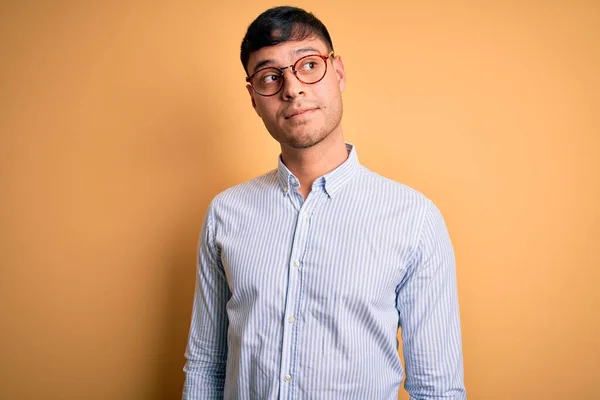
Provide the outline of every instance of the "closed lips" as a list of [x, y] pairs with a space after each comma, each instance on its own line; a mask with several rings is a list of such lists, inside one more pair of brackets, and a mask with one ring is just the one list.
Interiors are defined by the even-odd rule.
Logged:
[[311, 108], [313, 109], [309, 109], [297, 110], [293, 112], [285, 117], [287, 119], [291, 118], [295, 116], [298, 116], [311, 111], [315, 110], [317, 108]]

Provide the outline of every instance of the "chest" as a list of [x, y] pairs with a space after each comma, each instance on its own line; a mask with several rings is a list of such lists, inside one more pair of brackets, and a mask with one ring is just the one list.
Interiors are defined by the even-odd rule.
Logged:
[[323, 301], [335, 301], [349, 306], [368, 305], [374, 307], [390, 303], [396, 288], [404, 275], [410, 250], [414, 247], [414, 242], [404, 227], [402, 211], [392, 212], [388, 209], [367, 204], [349, 206], [332, 202], [326, 200], [312, 205], [308, 203], [298, 210], [292, 207], [264, 214], [259, 217], [239, 218], [224, 228], [216, 238], [221, 250], [221, 261], [225, 270], [232, 295], [232, 303], [250, 300], [274, 305], [284, 303], [291, 279], [297, 279], [303, 293], [308, 300]]

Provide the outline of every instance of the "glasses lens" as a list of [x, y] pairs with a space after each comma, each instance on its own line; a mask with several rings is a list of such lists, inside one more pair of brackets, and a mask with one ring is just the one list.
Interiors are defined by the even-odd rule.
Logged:
[[297, 72], [297, 77], [303, 82], [309, 84], [315, 83], [323, 78], [326, 72], [326, 61], [318, 56], [307, 56], [298, 60], [294, 67]]
[[271, 95], [276, 93], [280, 89], [283, 82], [283, 78], [281, 74], [281, 71], [275, 68], [267, 68], [260, 71], [255, 75], [253, 77], [251, 83], [255, 91], [262, 95]]
[[[325, 75], [327, 68], [326, 61], [318, 55], [310, 55], [298, 59], [294, 65], [295, 74], [300, 81], [307, 84], [312, 84], [321, 80]], [[283, 85], [284, 76], [281, 70], [277, 68], [264, 68], [256, 73], [252, 78], [250, 83], [257, 93], [264, 96], [270, 96], [279, 92]]]

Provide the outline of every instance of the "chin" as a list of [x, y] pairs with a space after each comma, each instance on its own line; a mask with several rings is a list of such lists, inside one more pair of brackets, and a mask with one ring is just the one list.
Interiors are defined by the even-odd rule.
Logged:
[[314, 146], [317, 143], [311, 142], [288, 142], [287, 145], [292, 148], [297, 149], [306, 149]]
[[307, 135], [303, 135], [288, 137], [286, 138], [285, 143], [288, 146], [295, 149], [304, 149], [312, 147], [322, 142], [329, 135], [323, 132], [318, 133], [320, 134]]

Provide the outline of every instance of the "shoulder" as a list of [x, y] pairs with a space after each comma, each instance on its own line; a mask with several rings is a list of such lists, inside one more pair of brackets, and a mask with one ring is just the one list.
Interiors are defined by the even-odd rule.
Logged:
[[261, 197], [277, 191], [277, 170], [271, 170], [271, 171], [245, 182], [233, 186], [217, 194], [212, 200], [209, 206], [209, 210], [216, 211], [233, 207], [239, 207], [239, 205], [256, 203]]
[[387, 203], [409, 205], [415, 208], [422, 209], [426, 209], [432, 206], [433, 202], [424, 194], [418, 190], [407, 185], [376, 173], [366, 167], [361, 165], [358, 172], [359, 176], [359, 185], [378, 198]]
[[388, 219], [392, 220], [396, 219], [401, 224], [405, 224], [410, 227], [411, 237], [433, 248], [443, 242], [451, 247], [448, 237], [448, 232], [444, 218], [439, 208], [430, 198], [421, 192], [407, 185], [380, 175], [361, 165], [361, 186], [365, 187], [370, 194], [370, 203], [386, 211]]

